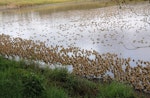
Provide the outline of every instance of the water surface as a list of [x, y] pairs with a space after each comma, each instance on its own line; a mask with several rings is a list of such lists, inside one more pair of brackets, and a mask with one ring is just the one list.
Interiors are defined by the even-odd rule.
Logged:
[[115, 53], [122, 57], [126, 58], [129, 57], [133, 58], [137, 60], [139, 59], [143, 60], [150, 61], [150, 4], [139, 4], [137, 5], [124, 5], [121, 10], [118, 6], [91, 9], [77, 10], [73, 10], [57, 11], [50, 9], [47, 7], [43, 7], [39, 9], [33, 10], [34, 9], [12, 10], [0, 11], [0, 34], [5, 34], [9, 35], [13, 37], [20, 37], [24, 39], [29, 39], [37, 41], [41, 41], [45, 42], [47, 46], [54, 45], [61, 45], [65, 47], [79, 47], [83, 49], [92, 50], [97, 50], [100, 54], [109, 52], [110, 53]]

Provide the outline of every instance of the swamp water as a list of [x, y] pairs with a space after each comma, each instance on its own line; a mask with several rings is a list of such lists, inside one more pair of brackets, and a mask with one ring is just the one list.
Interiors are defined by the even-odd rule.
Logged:
[[100, 8], [81, 10], [75, 10], [57, 11], [50, 9], [47, 7], [41, 7], [36, 9], [32, 8], [13, 10], [8, 10], [0, 11], [0, 34], [4, 34], [9, 35], [12, 37], [20, 37], [24, 39], [28, 39], [36, 41], [40, 41], [44, 42], [47, 46], [51, 46], [51, 45], [55, 46], [57, 45], [65, 47], [79, 47], [82, 49], [95, 50], [101, 54], [104, 53], [113, 53], [118, 54], [119, 57], [123, 58], [127, 58], [129, 57], [138, 60], [138, 59], [146, 61], [150, 61], [150, 4], [138, 4], [136, 5], [126, 5], [122, 6], [122, 9], [119, 9], [119, 6], [108, 7], [104, 8]]

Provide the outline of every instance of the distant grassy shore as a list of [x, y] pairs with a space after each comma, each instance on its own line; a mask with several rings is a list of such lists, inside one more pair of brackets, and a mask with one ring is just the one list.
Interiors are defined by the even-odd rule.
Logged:
[[19, 8], [31, 6], [40, 5], [48, 4], [61, 3], [67, 2], [80, 1], [78, 0], [0, 0], [0, 7], [5, 7], [5, 9], [8, 8], [6, 9], [10, 8], [9, 9], [15, 8]]
[[65, 2], [72, 1], [76, 1], [74, 0], [0, 0], [0, 5], [12, 5], [21, 6], [34, 5], [44, 4], [57, 3]]
[[[0, 0], [0, 8], [3, 7], [5, 8], [3, 9], [7, 9], [20, 8], [31, 6], [39, 5], [52, 4], [60, 3], [73, 2], [71, 3], [76, 4], [80, 6], [87, 5], [89, 6], [90, 5], [93, 7], [104, 7], [108, 6], [117, 5], [125, 2], [121, 2], [124, 0], [120, 0], [118, 3], [117, 0]], [[149, 1], [147, 0], [125, 0], [126, 3], [135, 3], [143, 1]], [[80, 3], [82, 4], [79, 4]]]

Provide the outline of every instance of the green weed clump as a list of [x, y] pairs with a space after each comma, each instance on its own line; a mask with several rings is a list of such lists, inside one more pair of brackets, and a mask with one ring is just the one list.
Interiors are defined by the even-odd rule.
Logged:
[[52, 86], [48, 88], [47, 91], [47, 96], [45, 97], [50, 98], [69, 98], [68, 94], [64, 89], [54, 86]]
[[0, 72], [0, 98], [21, 98], [21, 87], [22, 85], [20, 80], [18, 80], [12, 79], [9, 73], [6, 73]]
[[23, 90], [23, 96], [27, 98], [31, 97], [34, 98], [32, 97], [37, 97], [42, 95], [45, 89], [45, 87], [42, 82], [43, 82], [41, 77], [40, 77], [34, 73], [31, 72], [29, 73], [30, 72], [23, 74], [22, 78]]
[[108, 85], [109, 84], [104, 84], [106, 85], [101, 86], [100, 91], [100, 93], [99, 96], [100, 94], [99, 98], [135, 98], [135, 95], [133, 89], [129, 86], [122, 83], [120, 83], [113, 81], [113, 82]]
[[26, 64], [22, 62], [24, 61], [17, 62], [13, 60], [11, 60], [3, 59], [1, 56], [0, 59], [0, 98], [32, 98], [42, 96], [44, 93], [45, 88], [43, 80], [44, 80], [41, 75], [37, 75], [34, 71], [30, 70], [28, 70], [22, 69], [22, 64]]
[[47, 82], [51, 84], [49, 85], [57, 85], [57, 86], [62, 88], [66, 90], [67, 91], [69, 95], [78, 97], [81, 96], [87, 96], [91, 97], [89, 96], [93, 97], [97, 95], [98, 93], [98, 85], [97, 87], [96, 83], [89, 81], [86, 79], [81, 78], [69, 73], [68, 72], [66, 69], [56, 69], [46, 72], [47, 74], [45, 75], [47, 78], [49, 82]]

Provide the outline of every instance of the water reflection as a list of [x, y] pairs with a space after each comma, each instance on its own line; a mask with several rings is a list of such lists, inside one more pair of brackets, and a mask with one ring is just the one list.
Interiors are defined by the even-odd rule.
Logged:
[[107, 52], [119, 54], [121, 58], [122, 57], [130, 57], [136, 59], [141, 59], [149, 61], [150, 59], [150, 31], [150, 11], [149, 13], [150, 6], [147, 4], [140, 4], [142, 5], [128, 6], [124, 6], [123, 9], [118, 9], [117, 6], [105, 8], [99, 8], [87, 10], [69, 10], [58, 12], [52, 13], [51, 9], [46, 8], [34, 10], [20, 11], [22, 10], [8, 11], [0, 12], [0, 34], [4, 33], [13, 37], [20, 37], [25, 39], [29, 39], [37, 41], [41, 41], [45, 42], [47, 46], [54, 45], [61, 45], [65, 47], [79, 47], [90, 50], [93, 49], [101, 53], [107, 53]]

